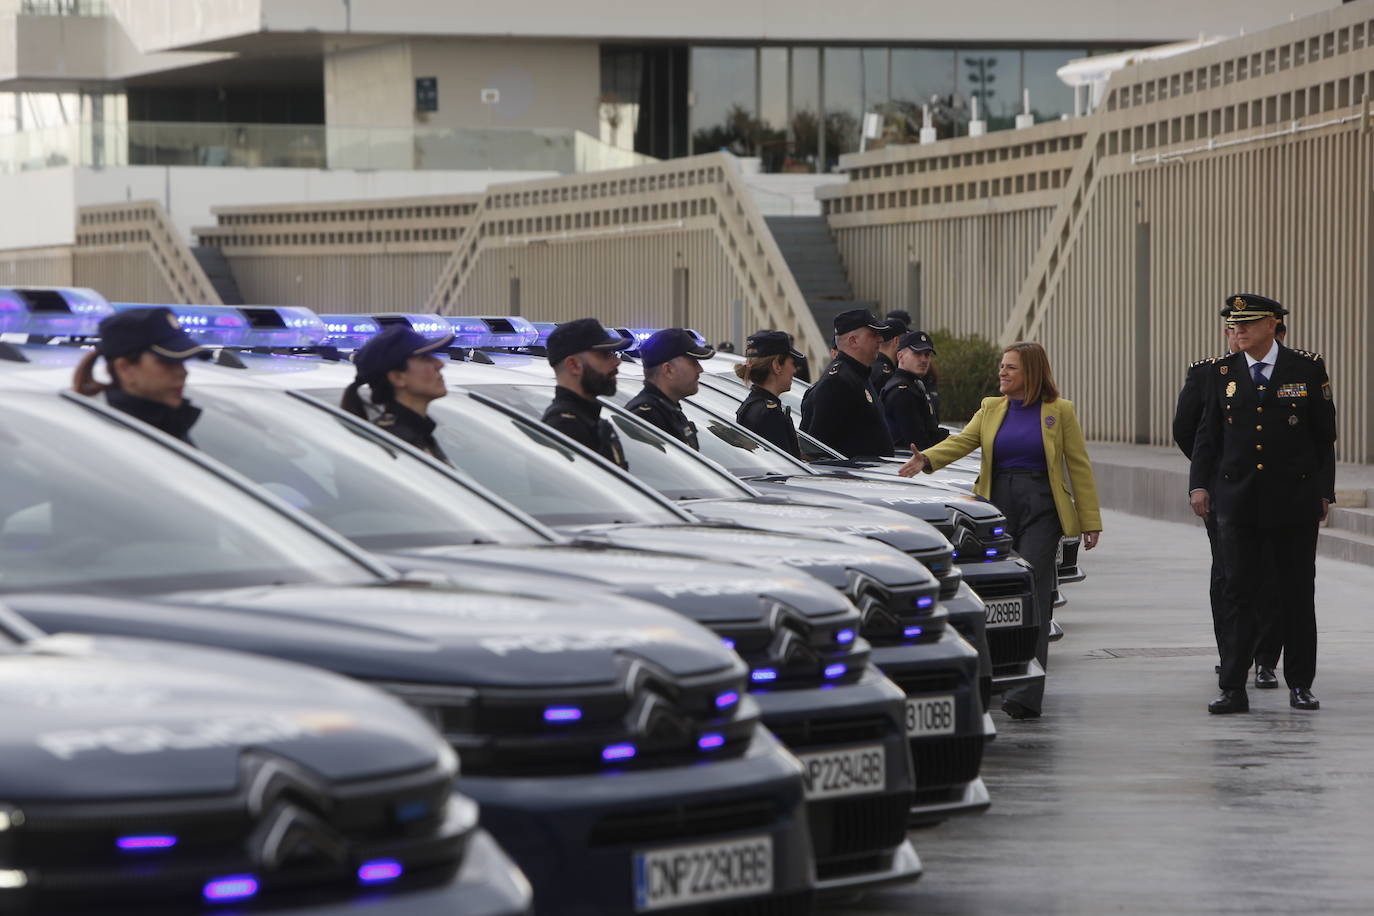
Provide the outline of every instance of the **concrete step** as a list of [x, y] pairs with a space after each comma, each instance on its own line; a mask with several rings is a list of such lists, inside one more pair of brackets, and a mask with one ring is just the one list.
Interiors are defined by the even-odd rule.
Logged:
[[1318, 555], [1340, 560], [1367, 565], [1374, 565], [1374, 536], [1367, 535], [1327, 527], [1320, 530], [1317, 548]]
[[1374, 509], [1345, 507], [1338, 493], [1338, 504], [1331, 508], [1328, 519], [1327, 530], [1338, 530], [1370, 537], [1374, 537]]

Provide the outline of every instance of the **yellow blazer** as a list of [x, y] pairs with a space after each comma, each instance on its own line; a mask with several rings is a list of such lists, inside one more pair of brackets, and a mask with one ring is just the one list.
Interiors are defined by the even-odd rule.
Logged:
[[[1052, 403], [1041, 402], [1041, 430], [1052, 493], [1064, 535], [1075, 536], [1085, 531], [1099, 531], [1103, 528], [1094, 478], [1084, 439], [1072, 403], [1060, 397]], [[1008, 412], [1008, 399], [1004, 396], [984, 398], [979, 410], [960, 433], [932, 446], [922, 453], [928, 462], [927, 473], [937, 470], [981, 447], [981, 469], [975, 485], [976, 494], [990, 499], [993, 470], [993, 448], [995, 437]]]

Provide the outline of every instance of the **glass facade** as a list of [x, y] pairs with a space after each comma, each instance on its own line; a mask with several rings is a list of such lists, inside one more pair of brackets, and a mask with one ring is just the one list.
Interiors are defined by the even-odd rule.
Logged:
[[[759, 157], [765, 171], [830, 171], [841, 155], [894, 143], [916, 142], [927, 111], [940, 139], [967, 134], [976, 99], [977, 113], [991, 131], [1012, 128], [1023, 109], [1025, 91], [1037, 123], [1073, 114], [1073, 91], [1057, 79], [1056, 69], [1073, 59], [1119, 48], [935, 48], [868, 46], [691, 47], [689, 52], [691, 153], [727, 149], [738, 155]], [[863, 138], [865, 115], [876, 115], [876, 132]]]

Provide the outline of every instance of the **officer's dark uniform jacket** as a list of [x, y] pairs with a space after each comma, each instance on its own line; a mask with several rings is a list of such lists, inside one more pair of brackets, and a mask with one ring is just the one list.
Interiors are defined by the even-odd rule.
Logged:
[[1203, 409], [1193, 449], [1189, 489], [1209, 489], [1218, 516], [1240, 524], [1279, 527], [1293, 523], [1314, 522], [1320, 516], [1320, 499], [1334, 500], [1336, 418], [1326, 366], [1319, 355], [1280, 346], [1274, 366], [1262, 392], [1256, 389], [1243, 351], [1208, 363], [1203, 370]]
[[874, 362], [870, 368], [870, 380], [876, 392], [881, 392], [894, 373], [897, 369], [896, 363], [885, 354], [880, 352], [876, 357]]
[[939, 426], [923, 383], [915, 374], [898, 368], [881, 391], [882, 406], [887, 425], [895, 446], [904, 448], [914, 443], [918, 449], [924, 449], [945, 439], [949, 435], [948, 431]]
[[117, 387], [108, 387], [104, 393], [108, 404], [190, 445], [195, 445], [188, 433], [201, 414], [201, 410], [191, 405], [190, 400], [183, 400], [180, 406], [174, 407], [132, 395]]
[[1218, 361], [1226, 359], [1229, 354], [1203, 359], [1191, 364], [1186, 373], [1184, 386], [1180, 392], [1173, 421], [1173, 439], [1187, 458], [1192, 458], [1198, 428], [1202, 415], [1206, 392]]
[[640, 392], [626, 404], [626, 408], [639, 418], [644, 420], [695, 449], [699, 449], [696, 427], [686, 416], [679, 405], [666, 396], [653, 384], [646, 382]]
[[589, 400], [562, 386], [556, 386], [554, 400], [541, 417], [544, 423], [599, 454], [623, 468], [628, 469], [628, 464], [618, 435], [610, 423], [600, 417], [602, 405], [598, 400]]
[[892, 441], [870, 381], [870, 368], [847, 354], [841, 352], [826, 368], [803, 402], [801, 429], [847, 456], [893, 456]]
[[789, 409], [782, 404], [778, 397], [760, 386], [754, 385], [746, 398], [737, 410], [736, 419], [739, 424], [796, 457], [800, 457], [799, 442]]
[[426, 452], [438, 460], [449, 463], [447, 457], [433, 435], [437, 425], [435, 421], [412, 410], [392, 400], [386, 404], [383, 411], [375, 420], [376, 425], [418, 449]]

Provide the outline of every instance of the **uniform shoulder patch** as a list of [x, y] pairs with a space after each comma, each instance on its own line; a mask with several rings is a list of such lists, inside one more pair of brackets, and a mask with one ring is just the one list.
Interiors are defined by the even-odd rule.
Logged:
[[1293, 353], [1313, 361], [1319, 361], [1324, 359], [1321, 354], [1305, 350], [1290, 348]]

